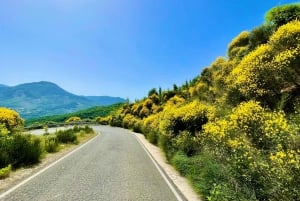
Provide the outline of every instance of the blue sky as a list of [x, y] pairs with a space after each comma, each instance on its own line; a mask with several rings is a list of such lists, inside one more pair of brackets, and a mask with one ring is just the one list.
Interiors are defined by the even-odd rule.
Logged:
[[211, 1], [197, 0], [42, 0], [0, 0], [0, 84], [5, 84], [11, 86], [26, 82], [47, 81], [54, 82], [66, 90], [79, 95], [102, 95], [119, 96], [132, 100], [144, 98], [152, 87], [172, 88], [173, 84], [180, 85], [186, 81], [192, 79], [199, 74], [203, 68], [209, 66], [217, 56], [226, 56], [226, 49], [229, 42], [243, 30], [250, 30], [263, 23], [265, 12], [275, 6], [298, 1], [270, 0], [265, 1], [251, 0]]

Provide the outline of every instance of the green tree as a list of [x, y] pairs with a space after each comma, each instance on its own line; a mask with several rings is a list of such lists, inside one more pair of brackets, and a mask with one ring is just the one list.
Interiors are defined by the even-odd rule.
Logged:
[[292, 4], [275, 7], [270, 10], [266, 13], [265, 19], [266, 23], [274, 27], [274, 29], [276, 29], [285, 24], [294, 20], [300, 20], [300, 3], [296, 3], [298, 4]]
[[158, 95], [156, 88], [151, 89], [148, 93], [148, 97], [152, 96], [154, 94]]
[[269, 39], [273, 32], [273, 30], [272, 26], [264, 24], [265, 25], [262, 25], [253, 29], [250, 33], [249, 38], [249, 51], [251, 51], [253, 50], [260, 45], [265, 44], [267, 43]]

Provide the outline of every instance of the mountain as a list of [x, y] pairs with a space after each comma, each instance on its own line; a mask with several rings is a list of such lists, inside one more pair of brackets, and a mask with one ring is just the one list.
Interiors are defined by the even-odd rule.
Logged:
[[0, 106], [5, 107], [11, 108], [19, 112], [24, 119], [52, 115], [69, 113], [80, 110], [88, 108], [95, 106], [100, 106], [109, 105], [122, 102], [126, 100], [118, 97], [100, 96], [79, 96], [68, 92], [57, 85], [53, 83], [49, 82], [41, 81], [42, 82], [26, 83], [11, 87], [0, 84]]
[[0, 83], [0, 88], [4, 88], [8, 87], [8, 86], [1, 84]]

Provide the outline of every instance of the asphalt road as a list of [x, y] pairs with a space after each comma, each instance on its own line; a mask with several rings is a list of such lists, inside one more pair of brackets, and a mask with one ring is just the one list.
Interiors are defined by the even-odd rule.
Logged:
[[[50, 133], [54, 133], [59, 130], [64, 130], [69, 129], [74, 127], [72, 126], [65, 126], [63, 127], [58, 127], [48, 128], [47, 132]], [[35, 129], [37, 130], [33, 130], [26, 132], [34, 135], [41, 135], [45, 134], [45, 129]]]
[[93, 128], [102, 133], [86, 145], [72, 154], [11, 192], [0, 200], [11, 201], [65, 201], [69, 200], [76, 201], [95, 201], [145, 201], [149, 200], [158, 201], [169, 201], [178, 200], [165, 181], [145, 151], [135, 137], [129, 132], [123, 129], [98, 126]]

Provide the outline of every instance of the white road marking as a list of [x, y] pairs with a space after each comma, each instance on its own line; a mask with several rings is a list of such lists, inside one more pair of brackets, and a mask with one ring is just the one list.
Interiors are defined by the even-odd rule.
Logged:
[[175, 188], [170, 182], [166, 175], [161, 169], [157, 162], [155, 161], [153, 157], [142, 142], [138, 138], [135, 134], [132, 135], [134, 135], [136, 139], [145, 151], [157, 169], [160, 174], [163, 178], [173, 193], [178, 201], [184, 201]]

